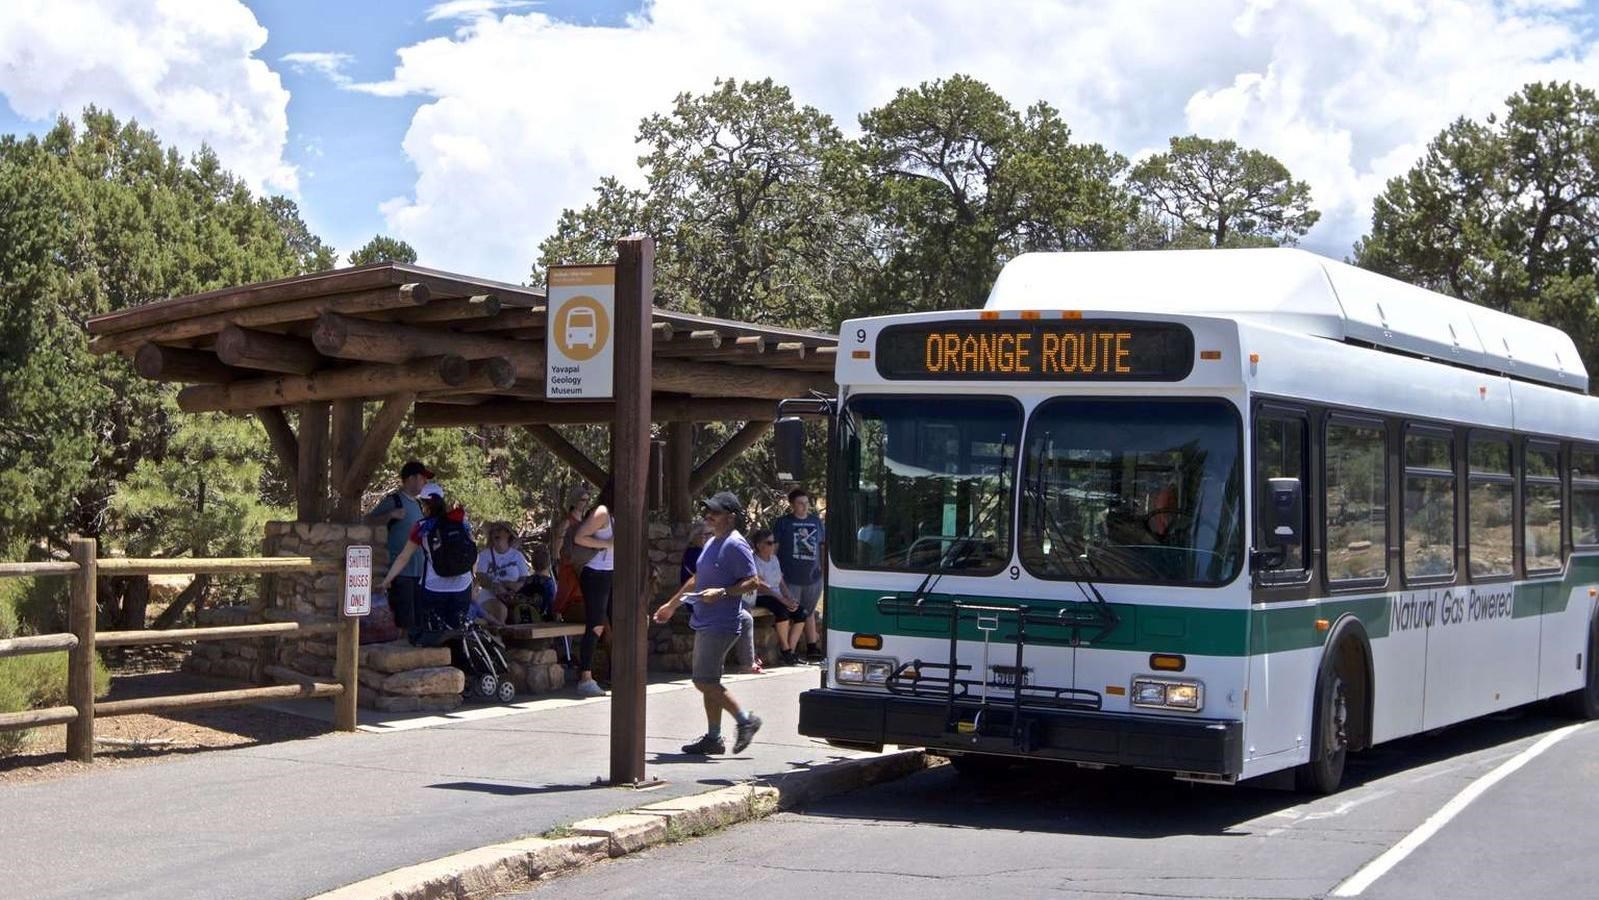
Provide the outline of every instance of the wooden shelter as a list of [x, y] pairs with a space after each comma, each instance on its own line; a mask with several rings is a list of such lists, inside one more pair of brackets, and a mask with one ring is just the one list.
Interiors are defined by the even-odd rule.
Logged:
[[[286, 470], [293, 473], [300, 521], [354, 521], [364, 492], [408, 412], [419, 427], [487, 425], [524, 425], [537, 440], [586, 479], [599, 485], [608, 474], [550, 427], [558, 424], [611, 422], [613, 403], [544, 400], [546, 308], [539, 290], [397, 263], [380, 263], [195, 294], [98, 316], [87, 322], [93, 352], [126, 355], [145, 378], [184, 384], [177, 401], [184, 411], [254, 414], [261, 420]], [[651, 419], [667, 424], [666, 485], [670, 519], [686, 522], [692, 498], [727, 462], [754, 444], [770, 425], [779, 399], [833, 391], [834, 336], [656, 310], [651, 320]], [[692, 422], [737, 420], [745, 426], [695, 469]], [[297, 432], [284, 410], [297, 409]], [[617, 392], [627, 391], [628, 381], [618, 377]], [[367, 402], [379, 405], [368, 418]]]

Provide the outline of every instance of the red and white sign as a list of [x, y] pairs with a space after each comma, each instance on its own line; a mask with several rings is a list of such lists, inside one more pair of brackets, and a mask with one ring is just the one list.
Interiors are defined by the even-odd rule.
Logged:
[[364, 617], [371, 613], [372, 561], [372, 547], [365, 545], [351, 545], [346, 548], [346, 572], [343, 607], [343, 616], [348, 617]]

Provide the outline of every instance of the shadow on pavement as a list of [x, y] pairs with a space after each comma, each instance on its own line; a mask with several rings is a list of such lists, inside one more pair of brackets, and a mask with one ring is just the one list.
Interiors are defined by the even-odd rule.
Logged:
[[[1064, 764], [1020, 762], [1003, 771], [982, 777], [962, 776], [951, 766], [937, 767], [900, 780], [806, 805], [798, 812], [807, 816], [942, 825], [949, 827], [1150, 839], [1179, 835], [1246, 836], [1251, 830], [1237, 827], [1262, 816], [1314, 801], [1314, 796], [1245, 783], [1234, 787], [1178, 782], [1164, 774], [1132, 770], [1087, 770]], [[1401, 773], [1538, 735], [1570, 723], [1537, 706], [1386, 744], [1350, 758], [1345, 777], [1344, 791]]]
[[486, 782], [454, 782], [429, 785], [427, 787], [433, 789], [462, 791], [503, 796], [526, 796], [559, 793], [609, 788], [604, 784], [559, 785], [528, 786]]

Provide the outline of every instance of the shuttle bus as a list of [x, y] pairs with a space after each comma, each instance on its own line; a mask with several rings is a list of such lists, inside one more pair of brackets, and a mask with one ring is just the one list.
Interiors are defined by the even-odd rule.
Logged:
[[[847, 746], [924, 746], [973, 771], [1014, 756], [1168, 771], [1185, 780], [1228, 783], [1278, 773], [1307, 791], [1336, 791], [1350, 751], [1550, 697], [1584, 718], [1599, 714], [1595, 609], [1599, 588], [1599, 409], [1573, 341], [1563, 332], [1293, 249], [1026, 254], [1005, 265], [983, 310], [896, 315], [847, 321], [840, 330], [836, 397], [808, 410], [829, 415], [827, 661], [821, 686], [801, 695], [801, 733]], [[780, 453], [792, 450], [793, 427], [779, 429]]]

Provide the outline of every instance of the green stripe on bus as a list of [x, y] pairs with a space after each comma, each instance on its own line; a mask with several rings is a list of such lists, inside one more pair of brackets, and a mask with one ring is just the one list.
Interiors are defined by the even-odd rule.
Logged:
[[[1172, 606], [1117, 603], [1111, 604], [1121, 621], [1113, 632], [1092, 646], [1139, 652], [1164, 652], [1214, 656], [1240, 656], [1319, 647], [1331, 631], [1316, 628], [1318, 619], [1333, 623], [1348, 613], [1359, 620], [1373, 641], [1389, 635], [1395, 593], [1354, 598], [1324, 598], [1314, 605], [1287, 604], [1259, 609], [1212, 609]], [[877, 612], [876, 601], [889, 592], [831, 586], [828, 599], [828, 627], [841, 631], [896, 636], [949, 638], [949, 620], [940, 617], [886, 616]], [[1578, 587], [1599, 582], [1599, 555], [1572, 556], [1564, 578], [1558, 581], [1526, 582], [1515, 586], [1512, 616], [1519, 618], [1563, 612]], [[1087, 608], [1088, 603], [1036, 598], [960, 595], [962, 601], [1008, 606], [1027, 604], [1035, 608]], [[1070, 638], [1070, 629], [1035, 624], [1027, 628], [1030, 642], [1066, 644]], [[962, 622], [960, 640], [979, 641], [984, 637], [973, 621]], [[1009, 641], [1013, 628], [1004, 622], [1004, 632], [995, 632], [995, 640]], [[1083, 638], [1093, 637], [1093, 629], [1083, 629]]]

